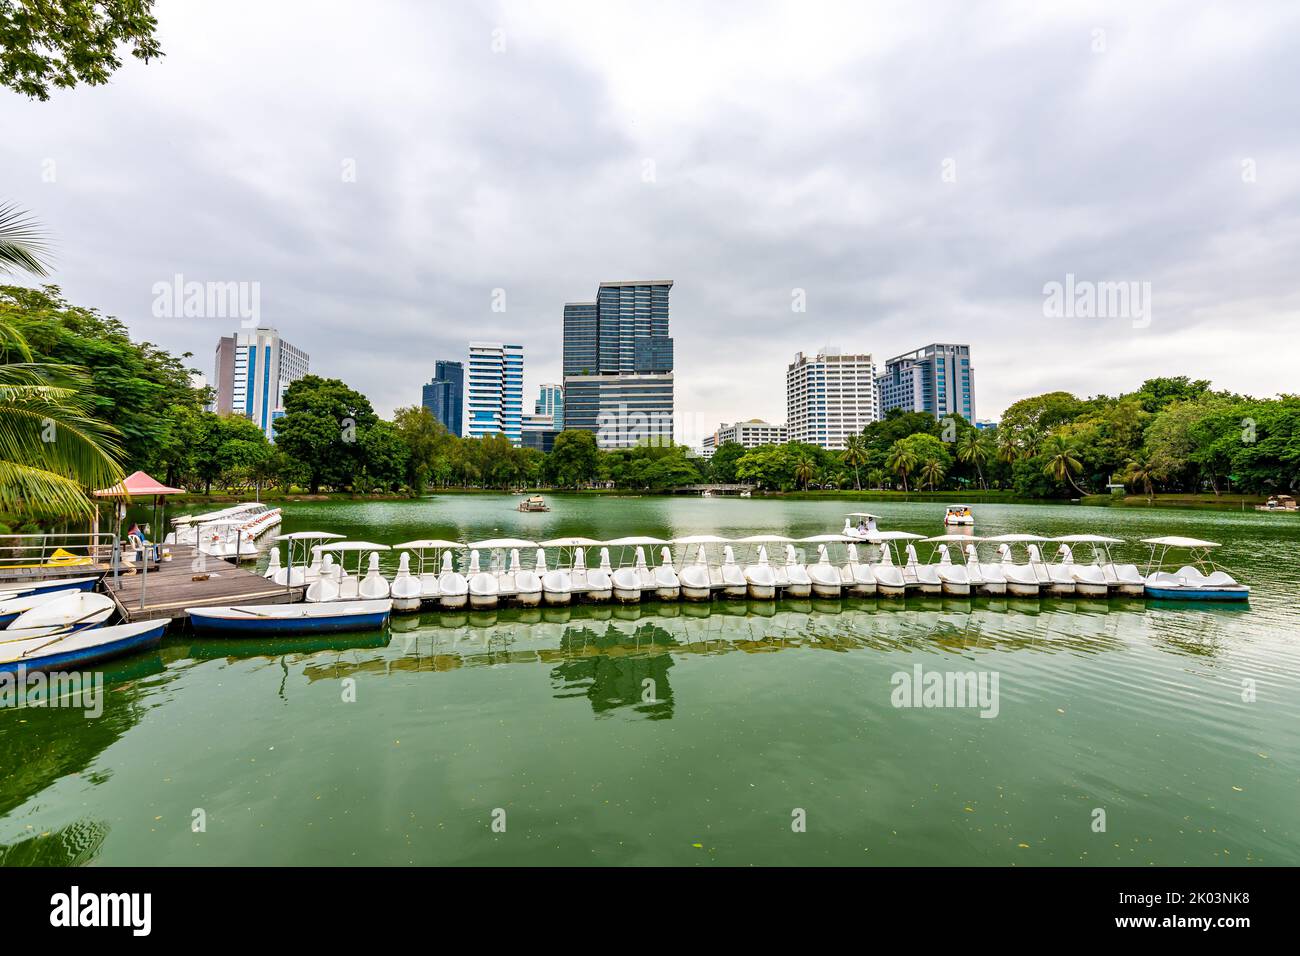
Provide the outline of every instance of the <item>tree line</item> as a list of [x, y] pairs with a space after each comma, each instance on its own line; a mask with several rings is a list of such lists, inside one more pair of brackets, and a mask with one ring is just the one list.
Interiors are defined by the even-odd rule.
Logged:
[[194, 491], [244, 492], [265, 489], [413, 494], [441, 488], [516, 489], [605, 487], [641, 491], [667, 490], [695, 483], [747, 483], [764, 490], [877, 489], [904, 492], [998, 490], [1038, 499], [1100, 493], [1117, 481], [1138, 492], [1270, 493], [1295, 489], [1300, 478], [1300, 397], [1260, 399], [1212, 390], [1209, 383], [1184, 377], [1152, 378], [1131, 394], [1082, 398], [1061, 391], [1025, 398], [1009, 406], [996, 428], [978, 429], [960, 417], [938, 420], [929, 414], [894, 411], [850, 438], [841, 452], [796, 442], [750, 448], [723, 443], [707, 461], [679, 444], [601, 451], [593, 434], [572, 429], [558, 434], [551, 453], [511, 445], [503, 434], [474, 439], [451, 435], [421, 406], [401, 408], [388, 420], [378, 415], [366, 396], [339, 380], [310, 374], [288, 386], [282, 416], [274, 422], [274, 443], [245, 417], [204, 411], [212, 393], [192, 383], [189, 352], [177, 357], [148, 342], [133, 342], [121, 321], [66, 302], [57, 288], [3, 286], [0, 290], [0, 320], [21, 336], [31, 354], [9, 356], [61, 369], [76, 377], [79, 415], [104, 425], [119, 462]]

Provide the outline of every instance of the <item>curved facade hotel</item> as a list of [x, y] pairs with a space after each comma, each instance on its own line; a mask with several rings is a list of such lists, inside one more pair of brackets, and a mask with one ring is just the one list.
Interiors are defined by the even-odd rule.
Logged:
[[972, 423], [976, 422], [972, 370], [969, 345], [935, 343], [890, 359], [886, 363], [884, 372], [877, 379], [882, 415], [895, 407], [910, 412], [927, 412], [939, 418], [958, 414]]
[[814, 356], [799, 353], [787, 369], [787, 433], [789, 441], [816, 445], [826, 449], [841, 450], [845, 447], [845, 437], [859, 433], [870, 423], [880, 418], [876, 389], [876, 371], [870, 354], [843, 354], [831, 349], [826, 349]]
[[523, 394], [523, 346], [493, 342], [471, 342], [469, 346], [469, 363], [467, 375], [467, 411], [466, 434], [470, 437], [483, 437], [503, 432], [515, 446], [520, 445], [522, 436]]
[[673, 280], [632, 280], [600, 283], [596, 301], [566, 303], [564, 307], [563, 392], [563, 427], [595, 432], [598, 446], [605, 449], [671, 442], [673, 435], [674, 344], [669, 334], [669, 298]]

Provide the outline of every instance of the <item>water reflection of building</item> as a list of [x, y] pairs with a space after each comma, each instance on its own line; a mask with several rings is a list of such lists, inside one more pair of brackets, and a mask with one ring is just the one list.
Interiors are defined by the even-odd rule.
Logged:
[[631, 635], [610, 623], [602, 630], [581, 626], [566, 629], [561, 639], [561, 649], [567, 658], [552, 668], [551, 675], [557, 698], [585, 696], [597, 714], [628, 708], [650, 719], [670, 719], [673, 714], [673, 694], [667, 675], [674, 662], [671, 652], [680, 643], [663, 628], [652, 623], [640, 624]]

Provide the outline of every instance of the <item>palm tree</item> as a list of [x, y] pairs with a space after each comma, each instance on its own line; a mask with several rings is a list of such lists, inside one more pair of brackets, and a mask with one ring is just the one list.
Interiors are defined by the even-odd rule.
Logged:
[[12, 203], [0, 204], [0, 273], [26, 272], [43, 278], [48, 272], [48, 243], [35, 221], [25, 212]]
[[[87, 380], [73, 368], [33, 362], [30, 350], [19, 331], [0, 321], [4, 364], [0, 364], [0, 504], [7, 510], [31, 512], [66, 518], [90, 518], [95, 507], [84, 489], [116, 485], [125, 475], [117, 460], [122, 455], [115, 428], [94, 418], [84, 397]], [[9, 361], [14, 354], [22, 361]]]
[[794, 468], [794, 477], [803, 487], [806, 491], [809, 482], [816, 476], [816, 463], [810, 455], [804, 455], [796, 460]]
[[1044, 473], [1060, 482], [1068, 481], [1071, 486], [1082, 495], [1088, 494], [1074, 481], [1074, 476], [1082, 471], [1082, 462], [1074, 455], [1074, 449], [1063, 435], [1051, 435], [1043, 444], [1042, 450], [1046, 457]]
[[846, 438], [843, 458], [845, 463], [853, 468], [855, 481], [855, 490], [861, 491], [861, 486], [859, 478], [859, 469], [867, 460], [867, 447], [866, 440], [860, 433]]
[[997, 435], [997, 457], [1000, 462], [1008, 465], [1012, 464], [1021, 457], [1021, 448], [1014, 433], [1007, 429], [999, 429]]
[[[35, 362], [26, 340], [18, 329], [0, 318], [0, 507], [67, 518], [90, 518], [95, 508], [84, 489], [116, 485], [125, 475], [117, 460], [122, 455], [115, 428], [92, 417], [85, 396], [88, 379], [78, 368]], [[39, 276], [47, 275], [46, 241], [33, 221], [13, 204], [0, 205], [0, 273], [26, 272]]]
[[938, 458], [929, 458], [923, 463], [919, 476], [925, 484], [932, 490], [943, 480], [945, 474], [943, 466]]
[[1147, 496], [1149, 504], [1153, 502], [1153, 485], [1159, 478], [1145, 451], [1139, 451], [1135, 456], [1127, 461], [1123, 479], [1126, 483], [1142, 486]]
[[983, 477], [982, 466], [988, 462], [991, 452], [990, 443], [988, 437], [985, 433], [975, 429], [968, 429], [958, 441], [956, 447], [957, 460], [975, 466], [982, 488], [987, 488]]
[[902, 478], [904, 487], [904, 492], [908, 492], [907, 478], [920, 464], [917, 454], [908, 446], [897, 441], [890, 449], [887, 464], [890, 470]]

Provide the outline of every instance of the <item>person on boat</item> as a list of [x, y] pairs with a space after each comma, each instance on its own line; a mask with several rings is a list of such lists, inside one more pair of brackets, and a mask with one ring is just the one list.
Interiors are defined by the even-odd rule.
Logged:
[[867, 524], [866, 519], [860, 518], [859, 523], [857, 528], [857, 532], [861, 535], [867, 533]]
[[866, 529], [867, 532], [875, 532], [877, 529], [875, 516], [870, 516], [867, 518]]

